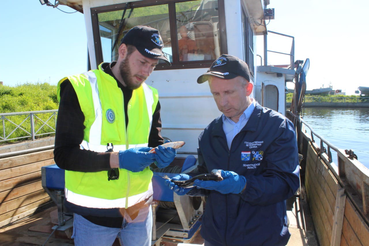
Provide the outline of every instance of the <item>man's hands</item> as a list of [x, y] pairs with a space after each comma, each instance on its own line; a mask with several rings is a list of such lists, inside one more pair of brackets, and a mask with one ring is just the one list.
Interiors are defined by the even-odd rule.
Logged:
[[186, 174], [180, 174], [175, 176], [170, 180], [165, 180], [165, 183], [168, 187], [179, 195], [184, 195], [188, 193], [192, 188], [183, 188], [176, 185], [172, 182], [171, 181], [181, 180], [182, 181], [191, 179], [191, 176], [190, 176]]
[[128, 170], [134, 172], [138, 172], [143, 170], [148, 166], [155, 161], [155, 155], [154, 153], [150, 153], [148, 152], [152, 149], [149, 147], [135, 147], [137, 148], [133, 148], [123, 151], [119, 151], [119, 168], [127, 169]]
[[189, 174], [180, 174], [175, 176], [170, 180], [165, 180], [165, 183], [168, 187], [179, 195], [185, 195], [194, 187], [202, 189], [212, 190], [217, 191], [223, 194], [239, 194], [245, 189], [246, 185], [246, 178], [232, 171], [216, 170], [211, 171], [214, 172], [220, 172], [221, 176], [222, 176], [223, 180], [219, 181], [207, 180], [203, 180], [195, 179], [193, 187], [187, 188], [180, 187], [171, 181], [182, 180], [188, 180], [192, 178]]
[[148, 152], [153, 148], [147, 147], [139, 147], [133, 148], [123, 151], [119, 151], [118, 155], [119, 161], [119, 168], [126, 169], [133, 172], [138, 172], [143, 170], [152, 163], [155, 162], [158, 167], [161, 168], [167, 167], [174, 159], [176, 155], [176, 150], [170, 147], [163, 147], [159, 145], [155, 150], [155, 152]]
[[159, 146], [155, 148], [155, 162], [158, 168], [163, 168], [168, 166], [174, 159], [176, 155], [176, 151], [174, 148], [170, 147], [164, 147], [160, 145]]
[[246, 185], [246, 178], [243, 176], [236, 173], [232, 171], [228, 171], [220, 170], [223, 180], [221, 181], [208, 181], [198, 180], [198, 179], [194, 181], [194, 185], [198, 188], [217, 191], [223, 194], [239, 194], [245, 189]]

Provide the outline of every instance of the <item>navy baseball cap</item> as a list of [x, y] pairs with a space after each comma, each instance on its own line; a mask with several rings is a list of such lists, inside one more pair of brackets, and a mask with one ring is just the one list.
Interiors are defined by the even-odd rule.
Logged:
[[204, 74], [199, 77], [198, 78], [196, 82], [200, 84], [208, 80], [209, 76], [213, 76], [224, 79], [232, 79], [238, 76], [242, 76], [243, 77], [249, 82], [250, 82], [250, 73], [248, 65], [242, 60], [234, 56], [226, 54], [223, 54], [213, 62], [209, 70]]
[[146, 26], [135, 26], [129, 30], [121, 40], [121, 44], [123, 43], [127, 45], [131, 45], [135, 46], [138, 51], [144, 56], [149, 58], [156, 59], [164, 60], [166, 62], [170, 64], [169, 60], [167, 59], [162, 50], [164, 46], [162, 39], [158, 30], [154, 28]]

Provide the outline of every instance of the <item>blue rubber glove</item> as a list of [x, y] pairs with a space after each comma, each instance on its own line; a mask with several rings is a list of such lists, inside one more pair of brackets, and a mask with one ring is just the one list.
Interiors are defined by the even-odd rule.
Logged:
[[148, 152], [152, 149], [148, 147], [135, 147], [137, 148], [133, 148], [123, 151], [119, 151], [119, 167], [134, 172], [138, 172], [143, 170], [148, 166], [155, 161], [155, 155], [154, 153], [150, 153]]
[[246, 185], [246, 178], [232, 171], [228, 171], [220, 170], [221, 171], [221, 175], [224, 179], [221, 181], [208, 181], [196, 180], [195, 179], [194, 184], [196, 187], [204, 189], [217, 191], [223, 194], [239, 194], [242, 192]]
[[168, 166], [174, 159], [176, 155], [176, 151], [174, 148], [168, 147], [164, 147], [160, 145], [159, 146], [155, 148], [156, 155], [155, 156], [155, 162], [157, 167], [160, 168], [164, 168]]
[[[183, 188], [176, 185], [172, 182], [169, 180], [165, 180], [165, 183], [168, 187], [179, 195], [181, 196], [186, 194], [193, 188]], [[187, 180], [191, 178], [192, 177], [186, 174], [180, 174], [173, 177], [172, 176], [172, 180]]]

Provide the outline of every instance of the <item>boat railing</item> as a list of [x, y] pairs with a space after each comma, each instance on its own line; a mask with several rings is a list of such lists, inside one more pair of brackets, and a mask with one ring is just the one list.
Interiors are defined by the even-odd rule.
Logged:
[[315, 132], [314, 131], [301, 117], [300, 120], [300, 121], [303, 126], [303, 129], [305, 129], [306, 134], [308, 129], [310, 131], [310, 135], [311, 141], [314, 143], [318, 143], [314, 146], [320, 146], [316, 148], [316, 149], [319, 154], [325, 153], [326, 154], [328, 158], [326, 161], [327, 163], [325, 164], [336, 165], [332, 157], [332, 150], [334, 150], [337, 154], [340, 150], [326, 140]]
[[[302, 118], [287, 110], [287, 117], [292, 120], [296, 128], [297, 138], [300, 152], [303, 152], [304, 158], [319, 158], [327, 167], [335, 177], [340, 186], [344, 188], [348, 197], [352, 200], [354, 205], [368, 225], [369, 223], [369, 169], [363, 165], [353, 151], [349, 149], [342, 149], [338, 148], [315, 132], [312, 127], [307, 124]], [[307, 152], [308, 147], [309, 143], [315, 151], [316, 154], [312, 155]], [[306, 160], [302, 165], [308, 165]]]
[[[268, 31], [264, 36], [264, 66], [272, 66], [279, 67], [287, 69], [291, 69], [294, 70], [295, 66], [295, 44], [294, 37], [289, 35], [284, 34], [272, 31]], [[268, 42], [271, 44], [276, 44], [279, 50], [271, 49], [269, 48], [273, 45], [268, 46]], [[278, 64], [272, 64], [277, 61], [278, 61]], [[281, 61], [286, 61], [282, 64], [280, 64]], [[268, 37], [271, 33], [273, 36]], [[286, 39], [290, 39], [290, 41], [286, 41]], [[287, 59], [283, 58], [287, 56]]]
[[1, 122], [0, 129], [1, 133], [0, 138], [0, 143], [5, 142], [21, 140], [28, 139], [34, 140], [38, 137], [46, 136], [50, 136], [55, 134], [57, 115], [58, 110], [46, 110], [42, 111], [15, 112], [11, 113], [1, 113], [0, 116]]

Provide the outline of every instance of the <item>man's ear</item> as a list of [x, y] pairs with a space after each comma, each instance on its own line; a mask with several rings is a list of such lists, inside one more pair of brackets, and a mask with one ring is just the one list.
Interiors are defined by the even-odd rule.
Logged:
[[126, 43], [125, 45], [124, 43], [120, 45], [118, 49], [119, 57], [120, 59], [124, 60], [126, 58], [127, 54], [127, 48]]
[[247, 82], [246, 87], [246, 96], [250, 96], [252, 92], [253, 88], [253, 83], [249, 82]]

